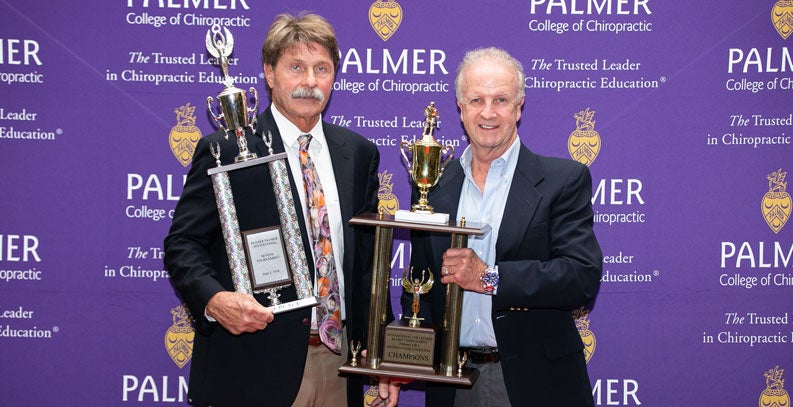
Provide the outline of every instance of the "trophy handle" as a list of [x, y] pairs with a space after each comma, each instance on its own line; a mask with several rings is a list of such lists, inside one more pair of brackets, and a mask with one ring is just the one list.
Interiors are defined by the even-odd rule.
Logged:
[[249, 122], [252, 129], [256, 121], [256, 116], [258, 112], [258, 94], [255, 88], [251, 87], [249, 91], [253, 96], [254, 105], [253, 108], [248, 108], [248, 114], [250, 114]]
[[407, 167], [408, 172], [411, 176], [412, 178], [413, 173], [413, 169], [411, 164], [411, 160], [408, 157], [406, 151], [410, 151], [411, 150], [411, 146], [409, 142], [403, 140], [403, 141], [400, 142], [400, 147], [399, 149]]
[[[214, 101], [213, 97], [209, 96], [206, 101], [207, 103], [207, 107], [210, 114], [217, 123], [220, 128], [227, 134], [228, 131], [223, 124], [221, 120], [224, 118], [221, 115], [215, 114], [215, 110], [213, 109], [213, 105]], [[228, 139], [228, 136], [225, 137]]]
[[441, 155], [446, 157], [442, 159], [440, 165], [438, 172], [439, 172], [439, 177], [441, 176], [445, 167], [448, 163], [454, 156], [454, 147], [451, 145], [445, 145], [441, 150]]

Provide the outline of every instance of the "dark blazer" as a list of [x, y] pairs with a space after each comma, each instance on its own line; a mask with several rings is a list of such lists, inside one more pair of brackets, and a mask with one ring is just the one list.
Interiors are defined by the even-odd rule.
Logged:
[[[207, 170], [217, 166], [209, 150], [210, 143], [220, 143], [223, 164], [231, 164], [238, 151], [233, 134], [226, 141], [221, 130], [201, 139], [197, 145], [184, 189], [176, 208], [172, 226], [165, 240], [164, 260], [174, 287], [192, 314], [196, 328], [188, 393], [191, 399], [218, 406], [289, 406], [299, 390], [308, 346], [311, 309], [306, 308], [277, 315], [264, 331], [234, 336], [218, 324], [207, 321], [203, 312], [210, 298], [219, 291], [234, 290], [212, 186]], [[349, 339], [364, 340], [367, 327], [371, 281], [371, 259], [373, 252], [373, 233], [369, 229], [349, 226], [348, 219], [359, 213], [376, 212], [377, 202], [379, 153], [374, 144], [350, 130], [324, 122], [323, 126], [337, 183], [344, 234], [344, 252], [343, 264], [345, 287], [346, 327]], [[229, 172], [239, 224], [241, 231], [277, 225], [280, 221], [267, 164]], [[257, 134], [246, 133], [249, 149], [261, 156], [268, 155], [261, 133], [272, 132], [274, 153], [284, 152], [280, 134], [269, 107], [258, 119]], [[290, 178], [307, 259], [313, 258], [297, 191]], [[362, 406], [361, 390], [359, 386], [350, 393], [350, 405]], [[282, 302], [296, 299], [294, 286], [281, 290]], [[259, 302], [269, 305], [264, 295], [255, 295]], [[308, 260], [312, 275], [314, 263]]]
[[[497, 294], [493, 296], [492, 318], [508, 394], [513, 406], [592, 406], [593, 402], [583, 351], [583, 345], [570, 311], [591, 303], [598, 290], [602, 267], [602, 254], [593, 231], [593, 214], [591, 206], [591, 177], [587, 167], [574, 161], [538, 156], [521, 145], [517, 166], [510, 189], [496, 245], [496, 262], [500, 276]], [[459, 160], [454, 160], [446, 168], [437, 186], [430, 190], [428, 200], [437, 212], [448, 213], [452, 219], [457, 219], [457, 209], [465, 176]], [[412, 235], [412, 265], [418, 270], [429, 268], [435, 271], [440, 269], [443, 252], [450, 247], [450, 235], [414, 231]], [[434, 287], [422, 300], [421, 313], [428, 321], [441, 321], [445, 302], [445, 286]], [[427, 383], [427, 406], [453, 406], [454, 388]], [[402, 306], [405, 314], [409, 314], [411, 297], [402, 296]]]

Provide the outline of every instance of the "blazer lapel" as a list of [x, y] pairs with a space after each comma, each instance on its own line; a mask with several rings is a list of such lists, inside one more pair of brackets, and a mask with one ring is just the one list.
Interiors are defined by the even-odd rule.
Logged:
[[323, 128], [327, 142], [335, 177], [337, 180], [336, 184], [340, 203], [341, 215], [346, 227], [346, 221], [352, 217], [353, 213], [353, 182], [344, 182], [351, 169], [351, 165], [352, 152], [346, 145], [346, 141], [343, 136], [337, 134], [323, 124]]
[[[460, 164], [459, 159], [457, 159], [448, 164], [436, 186], [430, 189], [428, 196], [429, 205], [433, 207], [434, 211], [440, 213], [448, 213], [450, 221], [457, 221], [458, 205], [462, 190], [462, 186], [465, 179], [465, 175]], [[434, 248], [438, 248], [441, 250], [433, 250], [434, 264], [441, 264], [442, 255], [445, 250], [450, 247], [451, 241], [451, 236], [446, 233], [431, 234], [431, 243]]]
[[460, 163], [458, 159], [451, 162], [444, 171], [436, 186], [430, 189], [428, 196], [429, 205], [433, 207], [436, 212], [447, 213], [450, 215], [450, 220], [456, 220], [458, 205], [465, 176]]
[[530, 225], [542, 197], [535, 187], [544, 179], [537, 157], [521, 144], [517, 165], [513, 177], [500, 228], [496, 246], [496, 252], [497, 260], [503, 259], [505, 253], [509, 253], [518, 243]]
[[344, 253], [342, 261], [342, 266], [345, 273], [346, 290], [352, 287], [352, 272], [355, 255], [355, 244], [353, 231], [349, 223], [356, 206], [353, 201], [354, 197], [353, 182], [349, 182], [352, 178], [350, 174], [354, 167], [352, 162], [353, 152], [347, 147], [345, 138], [335, 132], [323, 121], [323, 128], [329, 151], [338, 193], [344, 239]]

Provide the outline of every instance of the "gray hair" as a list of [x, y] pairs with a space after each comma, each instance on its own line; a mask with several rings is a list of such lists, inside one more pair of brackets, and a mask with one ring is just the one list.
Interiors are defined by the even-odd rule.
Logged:
[[462, 102], [461, 83], [462, 74], [466, 69], [479, 60], [485, 59], [495, 63], [501, 64], [506, 67], [512, 68], [516, 71], [518, 92], [518, 100], [522, 100], [525, 95], [525, 74], [521, 63], [506, 51], [502, 49], [494, 47], [480, 48], [473, 50], [467, 52], [464, 57], [457, 70], [455, 81], [455, 95], [457, 100]]

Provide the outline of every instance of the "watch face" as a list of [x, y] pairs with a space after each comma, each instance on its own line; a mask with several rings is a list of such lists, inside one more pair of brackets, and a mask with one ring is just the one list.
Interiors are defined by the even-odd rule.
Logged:
[[493, 269], [488, 269], [481, 275], [481, 282], [486, 292], [490, 292], [494, 291], [495, 287], [499, 281], [499, 275], [497, 271]]

